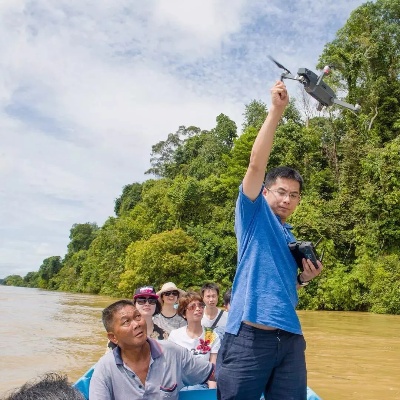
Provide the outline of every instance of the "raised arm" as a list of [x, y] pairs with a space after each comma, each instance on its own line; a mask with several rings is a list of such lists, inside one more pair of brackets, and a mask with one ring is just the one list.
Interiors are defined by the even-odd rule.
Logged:
[[289, 97], [287, 92], [286, 87], [282, 81], [278, 81], [271, 89], [271, 106], [268, 114], [253, 144], [249, 165], [243, 181], [243, 192], [249, 199], [254, 200], [259, 194], [264, 178], [266, 168], [272, 147], [276, 128], [289, 101]]

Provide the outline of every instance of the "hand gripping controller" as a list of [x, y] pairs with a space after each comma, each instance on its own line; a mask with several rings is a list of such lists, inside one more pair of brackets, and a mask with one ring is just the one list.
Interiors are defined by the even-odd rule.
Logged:
[[290, 250], [300, 270], [304, 271], [303, 270], [302, 260], [303, 258], [310, 259], [314, 265], [317, 270], [319, 267], [317, 261], [318, 257], [316, 251], [312, 242], [304, 241], [295, 241], [297, 242], [292, 242], [288, 244]]

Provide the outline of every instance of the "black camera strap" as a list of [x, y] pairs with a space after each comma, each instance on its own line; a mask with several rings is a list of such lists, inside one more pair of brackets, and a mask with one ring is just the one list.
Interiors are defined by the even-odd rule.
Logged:
[[220, 310], [218, 315], [216, 319], [213, 323], [211, 327], [209, 328], [214, 329], [222, 316], [223, 312], [223, 310]]

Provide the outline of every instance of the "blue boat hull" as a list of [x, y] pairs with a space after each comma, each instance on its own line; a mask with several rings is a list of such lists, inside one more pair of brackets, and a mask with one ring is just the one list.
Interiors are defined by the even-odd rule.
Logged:
[[[197, 390], [181, 391], [179, 396], [179, 400], [216, 400], [217, 398], [216, 389], [211, 389], [207, 390]], [[90, 382], [94, 369], [94, 365], [80, 378], [75, 382], [73, 386], [77, 389], [84, 395], [86, 400], [89, 400], [89, 390]], [[307, 400], [322, 400], [316, 393], [309, 388], [307, 388]]]

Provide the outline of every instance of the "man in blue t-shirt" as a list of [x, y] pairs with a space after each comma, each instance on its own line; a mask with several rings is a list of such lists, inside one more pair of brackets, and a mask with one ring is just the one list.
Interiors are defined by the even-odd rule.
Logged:
[[259, 400], [263, 392], [267, 400], [306, 400], [307, 384], [305, 354], [305, 342], [298, 317], [295, 309], [298, 301], [297, 290], [304, 286], [321, 272], [323, 265], [318, 261], [317, 269], [310, 260], [302, 259], [303, 270], [299, 275], [297, 265], [288, 247], [288, 243], [295, 241], [290, 225], [285, 222], [299, 204], [303, 182], [302, 178], [296, 170], [288, 167], [280, 167], [270, 170], [263, 181], [266, 167], [272, 147], [276, 128], [289, 101], [289, 97], [283, 82], [278, 81], [271, 90], [271, 106], [267, 117], [254, 142], [247, 171], [239, 190], [235, 214], [235, 227], [238, 249], [238, 265], [232, 289], [231, 305], [226, 328], [226, 334], [218, 356], [217, 365], [218, 399], [223, 400]]

